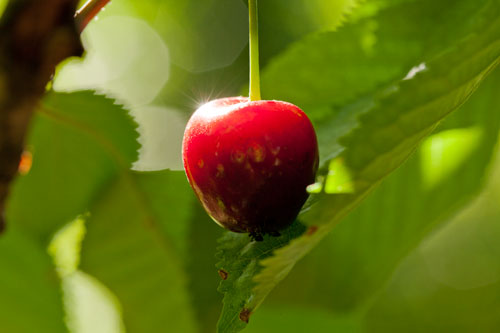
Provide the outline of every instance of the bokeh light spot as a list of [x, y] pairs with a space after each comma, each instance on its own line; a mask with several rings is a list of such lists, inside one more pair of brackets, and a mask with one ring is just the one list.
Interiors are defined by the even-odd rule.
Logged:
[[482, 129], [475, 127], [467, 128], [453, 129], [440, 132], [431, 136], [424, 141], [421, 148], [421, 167], [424, 186], [428, 189], [432, 188], [461, 166], [470, 156], [480, 143], [482, 135]]

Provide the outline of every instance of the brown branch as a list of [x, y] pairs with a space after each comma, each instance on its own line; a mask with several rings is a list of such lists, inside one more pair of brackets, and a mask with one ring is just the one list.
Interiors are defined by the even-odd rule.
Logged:
[[109, 0], [89, 0], [75, 13], [75, 21], [78, 29], [80, 33], [83, 31], [88, 24], [101, 10], [105, 6], [111, 1]]
[[9, 185], [16, 175], [24, 145], [24, 141], [32, 114], [45, 90], [47, 84], [53, 75], [56, 65], [65, 58], [72, 56], [79, 56], [83, 51], [73, 18], [78, 0], [18, 0], [9, 2], [0, 22], [0, 231], [4, 225], [4, 207], [8, 192]]

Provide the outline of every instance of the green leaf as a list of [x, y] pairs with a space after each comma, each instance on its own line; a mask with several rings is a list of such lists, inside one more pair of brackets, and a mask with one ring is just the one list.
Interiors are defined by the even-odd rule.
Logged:
[[[336, 267], [342, 267], [346, 270], [341, 274], [338, 270], [331, 279], [332, 293], [339, 297], [333, 302], [337, 308], [357, 306], [368, 298], [385, 283], [398, 263], [440, 222], [445, 222], [446, 218], [474, 196], [482, 186], [482, 178], [493, 154], [500, 128], [500, 108], [493, 112], [490, 108], [499, 105], [498, 92], [500, 73], [496, 71], [496, 80], [490, 81], [453, 117], [447, 122], [447, 126], [458, 126], [435, 134], [428, 139], [412, 160], [385, 183], [360, 208], [339, 225], [329, 241], [331, 249], [329, 257]], [[456, 140], [455, 145], [447, 148], [443, 146], [443, 140], [451, 136]], [[443, 170], [431, 184], [427, 180], [429, 172], [437, 172]], [[446, 155], [446, 149], [457, 149], [461, 150], [452, 152], [454, 159]], [[440, 154], [447, 160], [438, 160]], [[431, 157], [435, 164], [428, 165]], [[353, 248], [353, 244], [361, 245]], [[461, 153], [466, 154], [460, 159]], [[480, 134], [475, 137], [470, 135]], [[349, 276], [344, 274], [349, 271]]]
[[64, 319], [60, 281], [55, 271], [54, 266], [44, 247], [18, 230], [16, 226], [12, 226], [0, 239], [0, 313], [1, 331], [6, 332], [21, 333], [44, 332], [67, 332]]
[[273, 1], [263, 1], [259, 2], [259, 30], [262, 32], [259, 37], [261, 59], [263, 64], [287, 47], [292, 42], [301, 39], [306, 35], [320, 30], [323, 31], [328, 30], [333, 31], [343, 24], [351, 14], [357, 10], [363, 0], [338, 0], [334, 1], [312, 0], [308, 1], [296, 0], [275, 0]]
[[218, 317], [220, 313], [220, 307], [222, 296], [215, 288], [220, 282], [221, 277], [215, 268], [216, 264], [216, 259], [214, 255], [215, 240], [218, 239], [223, 232], [222, 228], [214, 222], [204, 209], [197, 199], [189, 209], [192, 213], [189, 223], [191, 226], [188, 238], [189, 249], [189, 253], [186, 266], [186, 272], [190, 278], [189, 288], [191, 296], [192, 305], [200, 328], [200, 332], [213, 333], [216, 326]]
[[193, 214], [191, 206], [196, 203], [194, 194], [188, 185], [187, 179], [183, 171], [166, 171], [146, 172], [131, 172], [132, 177], [135, 179], [137, 196], [142, 196], [143, 202], [148, 204], [143, 207], [144, 211], [149, 211], [149, 215], [157, 220], [160, 234], [171, 242], [176, 252], [185, 261], [188, 249], [187, 246], [191, 227], [190, 220], [194, 214]]
[[[434, 233], [416, 250], [410, 254], [398, 268], [386, 287], [379, 295], [365, 316], [364, 325], [372, 331], [393, 331], [416, 332], [428, 331], [441, 332], [495, 332], [499, 326], [499, 311], [498, 296], [500, 292], [500, 264], [499, 260], [500, 248], [498, 240], [500, 233], [500, 224], [498, 223], [499, 205], [495, 204], [500, 201], [500, 161], [497, 156], [488, 186], [478, 199], [457, 215], [445, 226]], [[496, 101], [498, 101], [498, 89], [496, 89]], [[498, 111], [498, 103], [487, 106], [495, 105]], [[393, 320], [384, 320], [390, 316]]]
[[332, 332], [351, 333], [364, 332], [357, 318], [342, 314], [336, 314], [330, 311], [311, 306], [295, 306], [288, 304], [283, 305], [265, 306], [252, 323], [244, 332], [253, 333], [268, 333], [283, 332], [292, 333], [315, 332]]
[[183, 172], [164, 172], [146, 173], [128, 172], [119, 177], [92, 206], [87, 224], [87, 234], [83, 242], [81, 258], [81, 269], [99, 279], [115, 294], [123, 309], [123, 318], [127, 332], [159, 332], [167, 327], [174, 332], [195, 332], [196, 322], [190, 306], [187, 290], [187, 278], [184, 273], [182, 262], [187, 233], [189, 210], [193, 196], [188, 186]]
[[68, 94], [60, 93], [50, 93], [44, 98], [43, 102], [35, 116], [26, 149], [31, 152], [33, 161], [31, 169], [26, 175], [17, 178], [8, 205], [7, 218], [20, 227], [47, 243], [55, 231], [87, 210], [91, 201], [97, 196], [116, 175], [128, 169], [136, 158], [138, 149], [136, 125], [126, 111], [111, 100], [88, 91]]
[[280, 237], [275, 237], [265, 236], [263, 242], [252, 242], [247, 234], [238, 234], [227, 232], [219, 241], [217, 257], [220, 260], [217, 264], [218, 270], [228, 277], [222, 281], [218, 290], [225, 294], [223, 301], [224, 305], [222, 313], [218, 325], [218, 332], [235, 332], [243, 329], [253, 308], [247, 305], [247, 301], [251, 300], [256, 296], [252, 289], [255, 272], [259, 270], [259, 261], [272, 255], [275, 249], [285, 246], [293, 239], [303, 234], [305, 227], [297, 221], [293, 225], [282, 232]]
[[359, 118], [359, 127], [339, 141], [345, 147], [337, 153], [337, 158], [350, 172], [355, 192], [350, 194], [318, 195], [311, 206], [307, 207], [299, 217], [301, 221], [311, 226], [302, 235], [291, 240], [287, 246], [280, 245], [274, 240], [266, 240], [256, 247], [266, 248], [266, 254], [273, 253], [262, 260], [261, 252], [249, 256], [247, 251], [255, 246], [249, 241], [242, 241], [241, 236], [228, 233], [224, 238], [228, 244], [219, 267], [232, 267], [234, 262], [241, 263], [227, 273], [234, 278], [222, 282], [221, 290], [226, 291], [223, 313], [219, 325], [219, 332], [234, 332], [244, 327], [239, 317], [242, 310], [247, 309], [249, 314], [258, 307], [267, 295], [288, 273], [299, 259], [312, 249], [333, 227], [355, 207], [389, 174], [402, 164], [426, 136], [433, 132], [440, 121], [463, 104], [500, 61], [500, 4], [491, 1], [482, 22], [484, 28], [477, 34], [467, 38], [451, 50], [426, 63], [426, 70], [409, 80], [404, 80], [391, 90], [375, 98], [374, 105]]
[[[314, 118], [320, 116], [325, 106], [339, 106], [404, 77], [410, 69], [442, 50], [444, 45], [449, 45], [482, 27], [485, 22], [481, 19], [487, 0], [471, 1], [446, 0], [437, 2], [433, 0], [420, 0], [393, 4], [382, 10], [376, 14], [347, 25], [336, 32], [325, 32], [314, 34], [292, 45], [284, 52], [272, 60], [263, 73], [262, 89], [265, 99], [286, 100], [302, 107]], [[435, 35], [430, 31], [440, 31]], [[374, 5], [369, 3], [365, 7]]]
[[[499, 324], [498, 295], [500, 291], [500, 283], [496, 282], [469, 289], [457, 289], [452, 286], [437, 282], [431, 273], [425, 270], [426, 260], [420, 256], [415, 254], [404, 266], [404, 271], [398, 274], [395, 278], [394, 284], [390, 286], [390, 290], [384, 294], [381, 300], [367, 316], [364, 325], [372, 331], [379, 332], [452, 332], [462, 333], [473, 332], [494, 332], [498, 330]], [[405, 298], [401, 298], [402, 290], [409, 290]], [[476, 260], [480, 261], [482, 256], [478, 253], [474, 253]], [[414, 289], [418, 287], [422, 294], [416, 295]], [[453, 251], [457, 247], [453, 247], [448, 250]]]
[[[466, 104], [446, 120], [423, 144], [412, 158], [396, 171], [366, 200], [334, 229], [308, 260], [299, 263], [289, 278], [276, 291], [274, 298], [284, 302], [294, 302], [319, 304], [343, 313], [366, 307], [377, 296], [403, 258], [452, 214], [472, 199], [482, 187], [483, 179], [494, 154], [500, 130], [500, 116], [498, 88], [500, 81], [500, 71], [495, 71], [482, 85]], [[301, 283], [302, 288], [293, 295], [289, 294], [290, 287]]]

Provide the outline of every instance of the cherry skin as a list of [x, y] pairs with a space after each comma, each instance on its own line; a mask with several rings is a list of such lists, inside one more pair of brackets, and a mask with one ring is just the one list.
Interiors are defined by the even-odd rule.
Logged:
[[302, 110], [290, 103], [279, 101], [251, 101], [244, 97], [231, 97], [212, 101], [202, 106], [193, 114], [186, 127], [183, 142], [183, 162], [188, 181], [207, 212], [218, 224], [233, 232], [248, 233], [257, 240], [261, 240], [264, 234], [276, 235], [293, 222], [308, 196], [306, 187], [314, 182], [318, 164], [318, 146], [315, 131], [310, 121]]

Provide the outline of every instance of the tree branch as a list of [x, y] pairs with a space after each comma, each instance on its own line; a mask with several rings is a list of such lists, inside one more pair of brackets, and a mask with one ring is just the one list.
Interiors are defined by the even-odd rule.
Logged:
[[80, 33], [84, 30], [87, 25], [101, 10], [105, 6], [111, 1], [109, 0], [89, 0], [75, 13], [75, 21], [78, 29]]
[[4, 226], [4, 209], [10, 183], [17, 173], [21, 155], [23, 151], [25, 137], [33, 111], [37, 106], [39, 100], [45, 91], [46, 86], [53, 74], [58, 63], [68, 57], [81, 55], [83, 51], [73, 18], [78, 0], [18, 0], [9, 2], [0, 22], [0, 231]]

